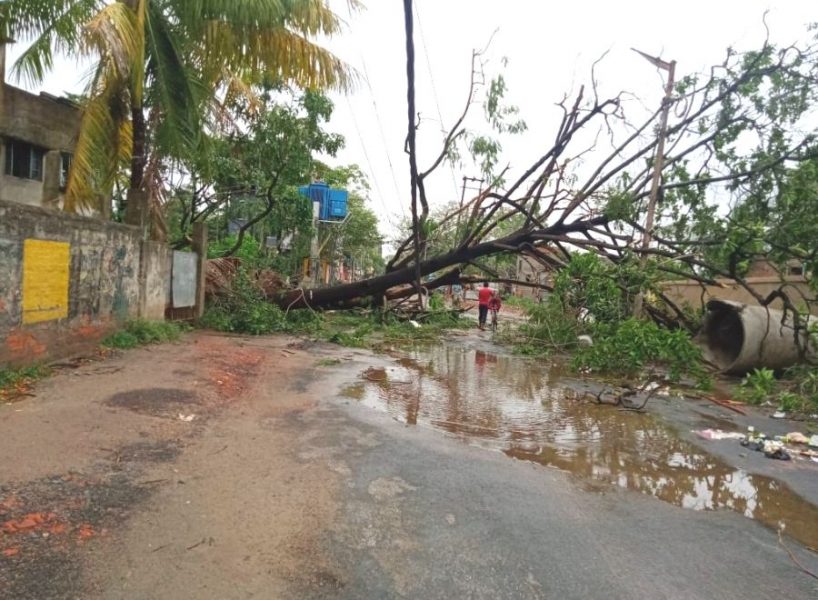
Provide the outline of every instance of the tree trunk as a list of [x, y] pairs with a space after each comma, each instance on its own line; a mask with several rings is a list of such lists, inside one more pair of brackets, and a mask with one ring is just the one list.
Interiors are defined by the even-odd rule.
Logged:
[[518, 232], [507, 237], [467, 247], [462, 247], [420, 262], [417, 266], [412, 264], [370, 279], [326, 288], [312, 289], [298, 289], [289, 291], [274, 301], [284, 309], [308, 308], [332, 308], [347, 307], [351, 304], [359, 304], [359, 299], [385, 296], [388, 289], [398, 286], [410, 284], [414, 286], [418, 271], [424, 276], [458, 265], [515, 248], [533, 241], [532, 235], [561, 235], [574, 232], [585, 231], [606, 221], [605, 216], [571, 224], [555, 225], [544, 230]]
[[132, 128], [133, 148], [131, 162], [131, 168], [130, 187], [134, 190], [142, 190], [144, 183], [144, 177], [146, 165], [146, 125], [144, 113], [142, 105], [134, 104], [131, 109], [132, 115]]

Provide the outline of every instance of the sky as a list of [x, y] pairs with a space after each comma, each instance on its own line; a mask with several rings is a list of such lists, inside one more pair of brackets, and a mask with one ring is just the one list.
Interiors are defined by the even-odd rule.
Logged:
[[[663, 85], [661, 73], [629, 49], [633, 48], [677, 62], [677, 77], [704, 70], [723, 60], [727, 46], [742, 50], [758, 47], [765, 38], [764, 13], [774, 42], [789, 43], [807, 38], [807, 24], [818, 19], [818, 11], [802, 0], [689, 0], [684, 3], [641, 0], [555, 2], [542, 0], [415, 0], [417, 104], [422, 120], [418, 132], [418, 159], [421, 170], [434, 159], [442, 144], [443, 132], [462, 113], [468, 89], [472, 48], [484, 48], [489, 41], [487, 73], [503, 72], [508, 88], [506, 101], [519, 107], [529, 131], [503, 140], [503, 162], [519, 173], [540, 155], [554, 135], [561, 113], [555, 103], [590, 80], [591, 65], [605, 54], [595, 70], [601, 96], [626, 90], [636, 95], [644, 107], [658, 107]], [[346, 146], [331, 163], [342, 164], [357, 163], [370, 178], [371, 191], [370, 205], [379, 216], [382, 231], [388, 235], [409, 211], [409, 165], [403, 149], [407, 131], [405, 44], [402, 2], [398, 0], [363, 0], [366, 9], [350, 14], [346, 0], [328, 0], [347, 23], [343, 34], [320, 42], [353, 67], [361, 75], [359, 84], [350, 95], [331, 94], [336, 108], [328, 129], [346, 136]], [[442, 167], [426, 184], [433, 207], [459, 200], [463, 176], [479, 176], [479, 170], [472, 164]], [[80, 90], [84, 68], [68, 57], [60, 61], [52, 75], [38, 88], [55, 94]], [[482, 107], [473, 106], [468, 124], [476, 130], [482, 127]], [[506, 68], [501, 67], [502, 58], [509, 59]], [[20, 49], [11, 49], [11, 60]]]

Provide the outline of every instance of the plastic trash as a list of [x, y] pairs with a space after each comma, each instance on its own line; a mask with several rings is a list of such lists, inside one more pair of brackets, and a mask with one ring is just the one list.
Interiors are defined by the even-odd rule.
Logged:
[[734, 439], [743, 440], [747, 437], [745, 434], [738, 432], [726, 432], [719, 429], [704, 429], [706, 430], [694, 431], [695, 434], [704, 439], [715, 440]]
[[777, 411], [770, 417], [777, 419], [781, 419], [786, 418], [786, 414], [782, 411]]
[[784, 447], [782, 442], [774, 440], [766, 440], [763, 444], [763, 451], [766, 457], [768, 458], [780, 460], [791, 460], [791, 457]]
[[788, 443], [805, 444], [809, 444], [809, 438], [805, 435], [799, 432], [790, 432], [785, 437], [785, 441]]

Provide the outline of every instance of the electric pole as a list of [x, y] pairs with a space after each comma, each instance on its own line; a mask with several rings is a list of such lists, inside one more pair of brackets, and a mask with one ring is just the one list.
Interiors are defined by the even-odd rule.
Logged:
[[[646, 252], [651, 242], [655, 218], [655, 210], [661, 183], [661, 176], [664, 164], [664, 150], [667, 133], [667, 127], [670, 107], [672, 103], [672, 95], [675, 82], [675, 74], [676, 60], [666, 62], [657, 57], [652, 57], [638, 50], [632, 49], [658, 68], [667, 71], [667, 80], [661, 109], [659, 130], [657, 134], [657, 143], [648, 205], [645, 225], [641, 242], [640, 267], [645, 268], [648, 256]], [[642, 316], [644, 299], [641, 290], [637, 295], [634, 302], [634, 315], [638, 318]]]

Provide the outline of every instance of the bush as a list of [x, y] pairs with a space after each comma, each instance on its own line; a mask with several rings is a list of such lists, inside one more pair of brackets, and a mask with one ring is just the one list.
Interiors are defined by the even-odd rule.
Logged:
[[593, 326], [592, 331], [593, 345], [578, 348], [573, 360], [573, 366], [578, 369], [586, 369], [606, 373], [614, 373], [631, 377], [637, 375], [648, 365], [655, 364], [667, 368], [670, 381], [678, 381], [685, 375], [694, 377], [701, 386], [709, 386], [709, 379], [701, 363], [701, 351], [684, 330], [670, 330], [661, 328], [654, 323], [631, 318], [618, 323], [600, 323]]
[[[520, 327], [520, 332], [523, 345], [535, 348], [539, 347], [557, 350], [566, 350], [577, 346], [577, 336], [586, 332], [587, 326], [583, 326], [577, 319], [565, 313], [557, 300], [541, 304], [532, 304], [527, 310], [528, 322]], [[531, 354], [537, 352], [525, 352]]]
[[4, 400], [18, 392], [27, 390], [34, 382], [47, 376], [51, 371], [48, 367], [41, 365], [36, 365], [32, 367], [25, 367], [21, 369], [0, 369], [0, 400]]
[[123, 329], [112, 334], [103, 340], [102, 345], [108, 347], [122, 349], [129, 349], [140, 345], [176, 341], [188, 327], [178, 322], [166, 321], [151, 321], [139, 319], [125, 321]]
[[777, 382], [773, 371], [766, 368], [756, 369], [746, 375], [742, 381], [739, 392], [739, 396], [750, 404], [760, 404], [771, 398], [777, 386]]

